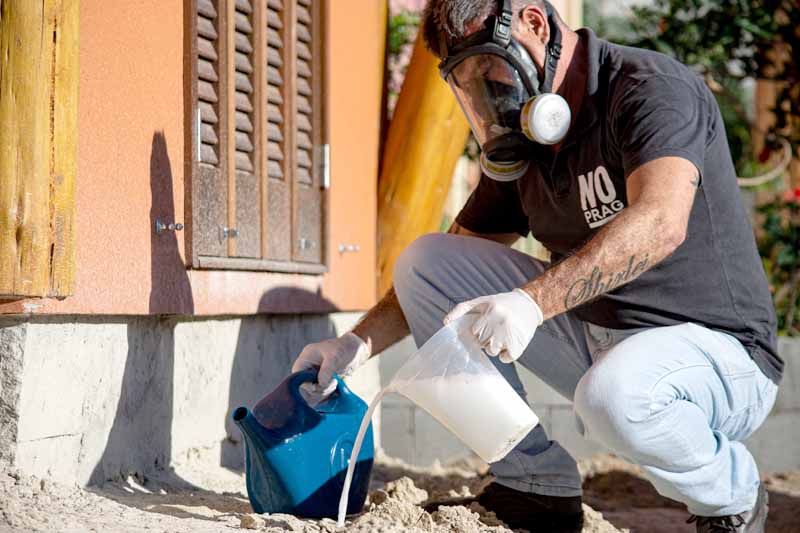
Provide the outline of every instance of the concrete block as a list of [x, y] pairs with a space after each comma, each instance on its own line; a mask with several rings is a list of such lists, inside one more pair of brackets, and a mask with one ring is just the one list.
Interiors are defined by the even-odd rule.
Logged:
[[416, 408], [413, 404], [399, 405], [388, 404], [384, 402], [381, 407], [381, 420], [382, 430], [381, 441], [383, 450], [387, 455], [401, 459], [409, 464], [413, 464], [416, 450], [415, 415]]
[[[2, 457], [13, 457], [13, 464], [30, 474], [52, 477], [62, 482], [84, 484], [135, 473], [146, 474], [157, 470], [170, 476], [170, 467], [179, 465], [189, 457], [202, 457], [233, 469], [242, 468], [242, 441], [237, 429], [229, 420], [230, 411], [241, 405], [251, 406], [288, 375], [293, 361], [307, 343], [332, 337], [350, 328], [358, 318], [357, 312], [326, 315], [264, 315], [225, 318], [129, 317], [45, 317], [6, 319], [0, 324], [0, 402], [15, 406], [1, 411], [0, 436], [11, 445], [0, 445]], [[367, 401], [379, 390], [378, 362], [370, 362], [348, 381], [354, 390]]]
[[745, 444], [755, 458], [762, 475], [766, 473], [800, 469], [800, 424], [798, 424], [799, 412], [784, 412], [771, 415], [754, 434], [745, 440]]
[[0, 319], [0, 414], [0, 465], [13, 464], [15, 457], [15, 447], [18, 433], [19, 413], [18, 404], [22, 379], [23, 359], [27, 329], [27, 325], [12, 319]]
[[551, 422], [551, 405], [547, 404], [529, 403], [531, 408], [539, 419], [539, 425], [544, 429], [548, 436], [552, 439], [550, 435], [552, 430], [550, 422]]
[[517, 368], [518, 374], [526, 390], [528, 401], [531, 404], [571, 405], [571, 401], [564, 397], [528, 370], [517, 363]]
[[218, 458], [221, 465], [233, 469], [243, 469], [243, 448], [241, 434], [230, 419], [230, 413], [238, 406], [251, 406], [279, 383], [290, 371], [290, 356], [286, 351], [286, 341], [292, 329], [290, 322], [283, 324], [287, 337], [270, 344], [270, 324], [259, 317], [247, 317], [240, 320], [211, 320], [179, 322], [174, 329], [174, 403], [173, 408], [171, 454], [175, 462], [180, 463], [200, 449], [210, 451], [209, 456]]
[[[165, 399], [157, 388], [163, 382], [157, 339], [161, 336], [157, 327], [141, 328], [142, 320], [131, 319], [130, 338], [128, 325], [118, 319], [102, 322], [93, 320], [82, 323], [53, 319], [44, 319], [29, 323], [19, 407], [20, 420], [16, 464], [22, 470], [35, 475], [48, 475], [60, 481], [86, 483], [103, 455], [117, 411], [121, 418], [146, 419], [154, 404]], [[125, 461], [141, 467], [141, 456], [133, 446]], [[153, 431], [140, 427], [141, 440], [149, 442]], [[139, 372], [131, 372], [126, 365], [128, 360], [136, 363]], [[135, 390], [153, 384], [150, 396]], [[152, 425], [169, 421], [155, 416]], [[169, 435], [168, 426], [155, 432]], [[126, 370], [129, 376], [128, 381], [123, 380]], [[141, 330], [142, 336], [131, 333]], [[121, 452], [114, 457], [120, 460]], [[121, 396], [129, 399], [121, 402]]]
[[380, 373], [381, 385], [383, 387], [387, 386], [393, 377], [399, 369], [411, 355], [415, 353], [417, 348], [412, 337], [409, 335], [394, 345], [384, 351], [378, 356]]
[[781, 337], [778, 342], [779, 352], [785, 363], [783, 378], [779, 387], [775, 405], [773, 411], [775, 413], [786, 410], [800, 410], [800, 338], [791, 338]]
[[70, 482], [85, 476], [81, 459], [82, 442], [82, 434], [76, 434], [58, 435], [38, 440], [24, 441], [17, 444], [17, 454], [18, 460], [16, 466], [27, 473], [35, 473], [40, 477], [47, 477], [65, 482]]

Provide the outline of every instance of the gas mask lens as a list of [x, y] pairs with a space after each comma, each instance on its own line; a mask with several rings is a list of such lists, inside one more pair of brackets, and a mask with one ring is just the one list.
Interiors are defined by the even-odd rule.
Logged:
[[448, 73], [447, 80], [467, 119], [476, 138], [482, 147], [490, 140], [519, 130], [521, 109], [531, 96], [528, 92], [518, 72], [502, 57], [492, 54], [479, 54], [465, 58]]

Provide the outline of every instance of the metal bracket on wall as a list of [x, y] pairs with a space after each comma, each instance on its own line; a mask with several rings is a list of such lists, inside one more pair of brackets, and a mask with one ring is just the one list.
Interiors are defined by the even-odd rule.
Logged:
[[197, 161], [202, 163], [202, 122], [201, 111], [198, 107], [196, 114], [196, 131], [197, 157]]
[[351, 252], [356, 253], [360, 251], [360, 246], [357, 244], [352, 244], [344, 245], [346, 244], [341, 244], [338, 246], [338, 250], [340, 254], [347, 252]]
[[183, 224], [179, 223], [172, 223], [166, 224], [159, 219], [156, 219], [155, 224], [155, 231], [158, 235], [167, 231], [181, 231], [183, 228]]

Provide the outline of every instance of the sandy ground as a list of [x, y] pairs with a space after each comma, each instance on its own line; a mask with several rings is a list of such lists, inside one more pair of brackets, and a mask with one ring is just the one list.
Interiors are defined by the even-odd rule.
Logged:
[[[64, 485], [10, 471], [0, 471], [0, 532], [43, 531], [63, 531], [204, 533], [246, 529], [270, 532], [327, 533], [337, 531], [333, 520], [302, 520], [289, 515], [253, 515], [244, 491], [244, 479], [240, 474], [221, 469], [184, 468], [147, 480], [133, 478], [88, 489]], [[430, 502], [474, 495], [489, 481], [485, 466], [475, 462], [427, 469], [416, 469], [387, 458], [381, 458], [373, 471], [373, 486], [365, 512], [348, 520], [347, 532], [410, 532], [483, 532], [502, 533], [510, 531], [490, 513], [475, 504], [471, 507], [441, 507], [434, 513], [425, 512], [420, 505]], [[633, 466], [611, 456], [599, 456], [580, 464], [585, 477], [586, 533], [610, 533], [621, 531], [656, 533], [695, 531], [684, 522], [688, 515], [676, 504], [659, 496]], [[771, 512], [767, 531], [771, 533], [800, 532], [800, 472], [770, 476], [766, 481], [770, 490]]]

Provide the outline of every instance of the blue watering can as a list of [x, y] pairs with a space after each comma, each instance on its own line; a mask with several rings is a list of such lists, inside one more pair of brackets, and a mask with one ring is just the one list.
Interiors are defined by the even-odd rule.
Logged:
[[[315, 369], [302, 371], [289, 376], [268, 395], [256, 404], [252, 412], [245, 407], [236, 408], [231, 416], [244, 435], [246, 483], [249, 500], [256, 513], [286, 513], [309, 518], [336, 518], [348, 463], [361, 421], [368, 406], [347, 387], [342, 379], [336, 375], [337, 389], [327, 401], [312, 409], [298, 390], [302, 384], [316, 381], [317, 373]], [[370, 423], [358, 457], [350, 490], [347, 514], [354, 514], [361, 511], [367, 495], [374, 454], [373, 433]]]

